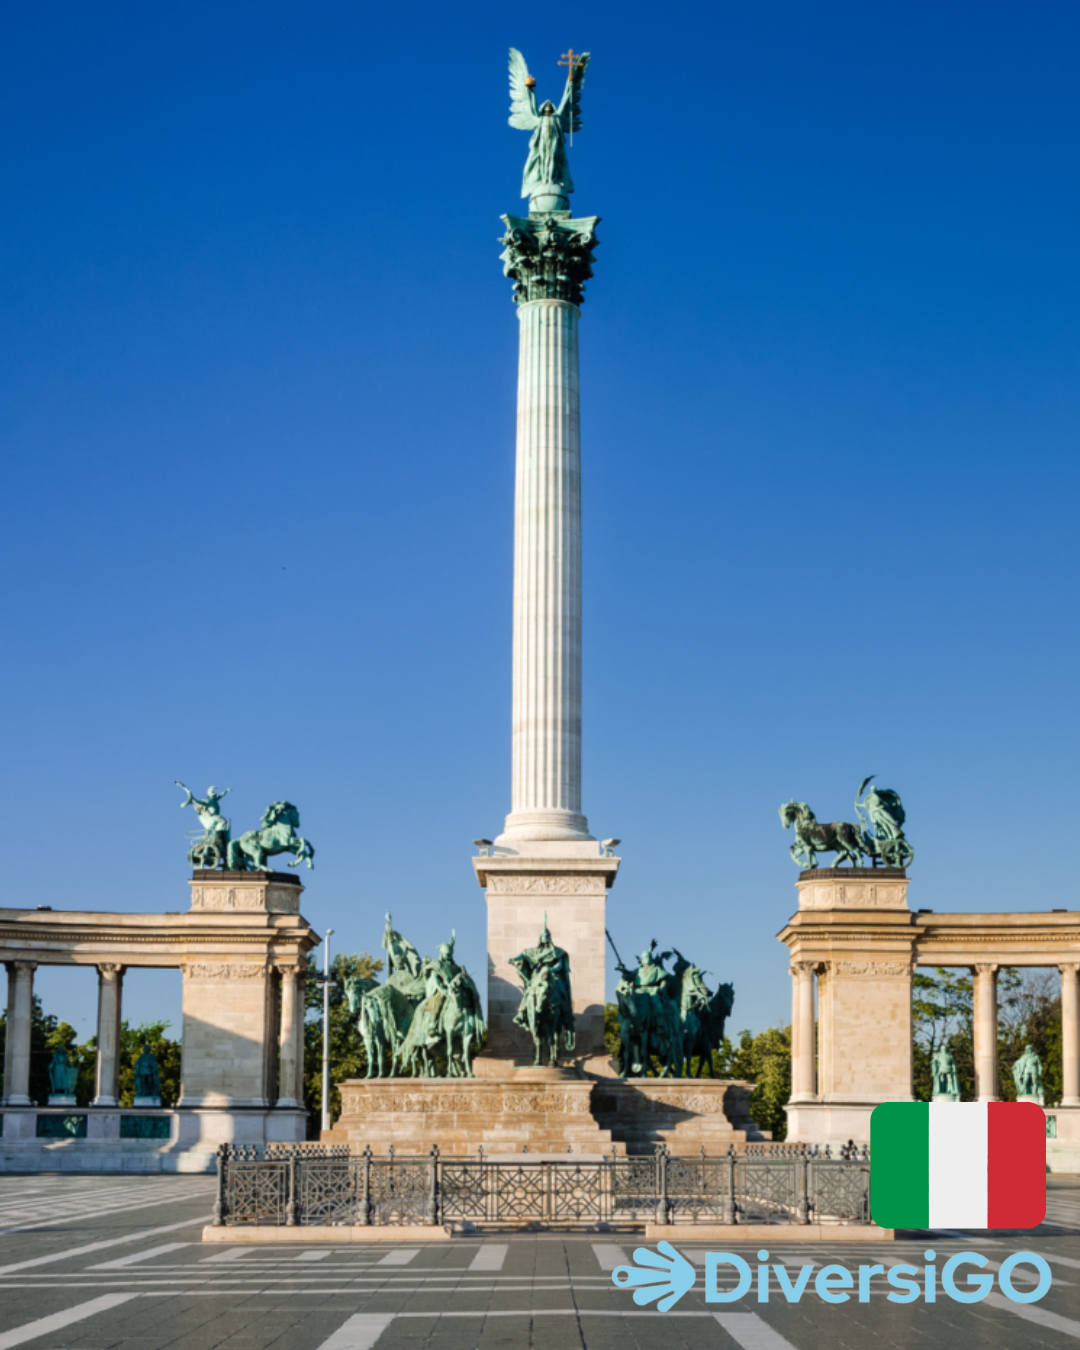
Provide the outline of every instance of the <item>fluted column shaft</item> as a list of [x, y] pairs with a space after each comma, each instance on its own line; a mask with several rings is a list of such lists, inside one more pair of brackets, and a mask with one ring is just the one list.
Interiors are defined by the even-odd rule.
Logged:
[[96, 1091], [92, 1106], [115, 1106], [119, 1105], [118, 1086], [123, 966], [109, 963], [99, 965], [96, 1080]]
[[278, 1107], [294, 1108], [300, 1106], [300, 1076], [302, 1056], [302, 1021], [298, 1013], [302, 1014], [303, 1001], [300, 968], [295, 966], [280, 966], [281, 984], [279, 1080], [279, 1095], [276, 1103]]
[[15, 961], [9, 965], [9, 988], [7, 1038], [10, 1049], [5, 1051], [5, 1066], [4, 1103], [11, 1106], [32, 1106], [29, 1091], [33, 982], [33, 977], [37, 962]]
[[587, 823], [581, 812], [581, 640], [582, 616], [580, 449], [577, 306], [564, 300], [539, 299], [519, 304], [520, 340], [516, 472], [513, 650], [512, 808], [503, 837], [509, 840], [589, 839]]
[[1080, 1106], [1080, 983], [1080, 967], [1076, 964], [1064, 964], [1060, 966], [1061, 982], [1062, 1052], [1063, 1087], [1061, 1106]]
[[814, 964], [809, 962], [795, 962], [790, 968], [793, 979], [792, 1051], [792, 1085], [791, 1098], [793, 1102], [814, 1100], [816, 1096], [815, 1069]]
[[980, 964], [975, 967], [974, 984], [974, 1051], [976, 1078], [976, 1097], [979, 1102], [998, 1101], [998, 1078], [997, 995], [996, 980], [998, 968], [997, 964]]

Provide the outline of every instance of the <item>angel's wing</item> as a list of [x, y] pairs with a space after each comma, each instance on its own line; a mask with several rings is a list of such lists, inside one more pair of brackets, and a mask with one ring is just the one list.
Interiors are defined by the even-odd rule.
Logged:
[[580, 97], [590, 53], [586, 52], [576, 61], [568, 77], [563, 96], [557, 111], [557, 116], [563, 133], [580, 130], [581, 126], [580, 109]]
[[517, 49], [511, 48], [509, 54], [511, 110], [509, 125], [519, 129], [533, 131], [539, 124], [540, 119], [538, 114], [534, 90], [526, 84], [529, 73], [524, 57]]

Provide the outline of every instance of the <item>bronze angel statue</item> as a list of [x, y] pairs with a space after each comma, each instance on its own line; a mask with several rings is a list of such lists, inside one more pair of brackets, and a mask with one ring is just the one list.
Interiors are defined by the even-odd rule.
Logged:
[[538, 107], [535, 92], [536, 81], [529, 73], [524, 57], [517, 49], [511, 48], [509, 55], [511, 110], [509, 125], [532, 132], [521, 195], [530, 199], [530, 211], [569, 210], [568, 194], [574, 191], [563, 135], [580, 129], [580, 97], [590, 53], [569, 56], [570, 69], [559, 108], [547, 99]]

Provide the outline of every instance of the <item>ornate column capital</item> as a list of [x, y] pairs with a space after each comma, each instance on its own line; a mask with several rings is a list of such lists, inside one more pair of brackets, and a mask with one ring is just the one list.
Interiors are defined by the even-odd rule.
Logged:
[[21, 960], [16, 960], [10, 963], [16, 975], [25, 977], [32, 974], [38, 967], [39, 963], [35, 961]]
[[517, 304], [540, 299], [561, 300], [580, 306], [583, 302], [584, 284], [592, 275], [592, 250], [599, 244], [594, 232], [599, 216], [572, 220], [567, 213], [558, 212], [526, 217], [501, 216], [507, 231], [499, 241], [505, 248], [500, 257], [505, 275], [514, 281], [514, 299]]
[[97, 963], [97, 969], [101, 979], [106, 982], [110, 982], [120, 979], [126, 971], [127, 967], [118, 963]]
[[298, 964], [285, 962], [274, 962], [274, 968], [283, 979], [287, 978], [298, 984], [303, 978], [305, 973], [304, 967]]
[[822, 964], [818, 962], [802, 960], [804, 961], [792, 961], [789, 966], [789, 973], [794, 977], [804, 976], [808, 975], [812, 976], [817, 973]]
[[1000, 968], [998, 963], [976, 963], [973, 968], [976, 974], [982, 976], [991, 975], [995, 975]]
[[1074, 962], [1067, 962], [1063, 963], [1058, 963], [1058, 967], [1059, 971], [1063, 976], [1067, 973], [1075, 975], [1080, 971], [1080, 963]]

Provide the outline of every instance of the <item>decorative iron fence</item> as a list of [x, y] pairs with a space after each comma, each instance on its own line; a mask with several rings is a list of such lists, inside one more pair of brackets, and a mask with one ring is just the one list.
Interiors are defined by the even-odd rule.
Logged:
[[847, 1147], [836, 1154], [810, 1146], [773, 1146], [716, 1156], [678, 1157], [659, 1147], [654, 1157], [605, 1156], [602, 1160], [533, 1158], [445, 1157], [435, 1148], [428, 1156], [365, 1153], [351, 1156], [347, 1146], [269, 1145], [261, 1153], [256, 1146], [220, 1147], [214, 1225], [445, 1226], [639, 1227], [644, 1224], [869, 1224], [869, 1150]]

